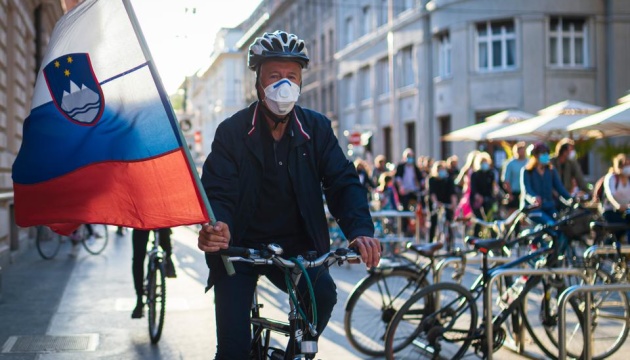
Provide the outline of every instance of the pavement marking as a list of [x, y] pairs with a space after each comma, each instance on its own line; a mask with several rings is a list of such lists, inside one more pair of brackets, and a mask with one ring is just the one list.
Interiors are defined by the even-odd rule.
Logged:
[[73, 335], [40, 335], [18, 336], [10, 336], [3, 346], [2, 353], [47, 353], [72, 352], [95, 351], [99, 343], [99, 334], [75, 334]]

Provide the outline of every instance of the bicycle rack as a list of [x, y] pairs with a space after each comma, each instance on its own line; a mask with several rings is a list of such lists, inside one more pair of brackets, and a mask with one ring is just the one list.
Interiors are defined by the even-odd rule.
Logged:
[[584, 251], [584, 259], [590, 259], [598, 255], [615, 255], [619, 252], [622, 254], [626, 255], [630, 254], [630, 245], [622, 245], [618, 251], [617, 248], [618, 247], [611, 245], [601, 246], [597, 245], [593, 245]]
[[[448, 257], [440, 261], [436, 267], [433, 276], [433, 283], [437, 283], [441, 281], [442, 271], [449, 266], [454, 263], [462, 262], [462, 258], [454, 256], [452, 257]], [[507, 263], [516, 259], [517, 258], [505, 257], [488, 257], [488, 264], [497, 263], [502, 264]], [[481, 256], [476, 256], [474, 257], [466, 258], [466, 266], [470, 265], [477, 265], [482, 263], [483, 259]]]
[[[558, 343], [559, 353], [558, 360], [563, 360], [567, 358], [566, 345], [566, 305], [570, 298], [579, 293], [586, 293], [585, 308], [590, 309], [592, 301], [592, 294], [596, 292], [607, 291], [630, 291], [630, 283], [620, 283], [618, 284], [592, 285], [573, 285], [562, 292], [559, 301], [558, 316], [559, 314], [558, 335], [559, 336]], [[591, 326], [584, 326], [584, 336], [586, 340], [584, 346], [585, 360], [592, 360], [592, 339]], [[584, 311], [585, 315], [584, 324], [591, 324], [592, 320], [592, 315], [591, 311]]]
[[[504, 276], [525, 275], [529, 276], [536, 275], [571, 275], [580, 276], [586, 279], [586, 275], [583, 269], [569, 268], [556, 268], [524, 269], [506, 269], [496, 270], [490, 277], [488, 281], [488, 285], [485, 289], [484, 300], [485, 320], [485, 324], [492, 324], [493, 315], [492, 312], [492, 288], [497, 279]], [[487, 353], [487, 360], [492, 360], [493, 350], [492, 352], [493, 342], [493, 326], [486, 326], [486, 338], [488, 346]], [[534, 354], [526, 354], [522, 346], [522, 340], [519, 344], [515, 344], [515, 350], [510, 346], [507, 347], [520, 355], [524, 355], [533, 358], [540, 358]], [[523, 332], [521, 328], [521, 330], [521, 335]]]

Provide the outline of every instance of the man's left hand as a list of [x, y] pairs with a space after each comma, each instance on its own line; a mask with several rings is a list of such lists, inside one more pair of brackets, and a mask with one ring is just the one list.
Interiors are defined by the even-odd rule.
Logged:
[[363, 261], [366, 265], [369, 268], [377, 266], [380, 260], [381, 248], [379, 240], [371, 237], [361, 236], [351, 241], [348, 247], [357, 249], [360, 254]]

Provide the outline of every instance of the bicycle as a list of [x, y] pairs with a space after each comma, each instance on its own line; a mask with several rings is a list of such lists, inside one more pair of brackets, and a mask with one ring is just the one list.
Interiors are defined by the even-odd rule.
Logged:
[[[71, 238], [73, 242], [81, 242], [83, 246], [90, 254], [97, 255], [101, 253], [105, 248], [108, 242], [109, 235], [106, 225], [100, 225], [91, 224], [93, 236], [88, 236], [89, 232], [86, 225], [81, 225], [76, 231]], [[56, 233], [46, 226], [37, 226], [35, 241], [38, 252], [42, 258], [47, 260], [52, 259], [56, 256], [62, 244], [68, 238]]]
[[[308, 254], [288, 259], [281, 258], [283, 251], [281, 247], [275, 244], [271, 244], [260, 250], [248, 248], [232, 247], [220, 251], [216, 254], [227, 255], [230, 262], [245, 262], [256, 266], [267, 265], [276, 266], [284, 271], [288, 290], [290, 309], [287, 322], [261, 316], [260, 309], [264, 306], [258, 302], [257, 292], [254, 297], [251, 310], [252, 342], [250, 352], [250, 359], [260, 360], [265, 359], [314, 359], [318, 351], [316, 338], [317, 334], [315, 325], [317, 321], [317, 311], [310, 312], [303, 308], [300, 297], [297, 293], [297, 285], [303, 275], [307, 282], [312, 305], [314, 301], [314, 294], [306, 268], [321, 266], [331, 267], [335, 263], [339, 265], [345, 262], [361, 259], [359, 255], [352, 250], [344, 248], [337, 248], [316, 258]], [[271, 331], [289, 337], [287, 349], [289, 353], [285, 355], [285, 350], [274, 348], [270, 346]]]
[[436, 219], [437, 222], [435, 228], [435, 236], [436, 242], [440, 242], [446, 244], [446, 251], [449, 252], [453, 250], [454, 244], [454, 239], [452, 226], [451, 222], [447, 218], [447, 210], [451, 210], [451, 206], [443, 203], [438, 203], [435, 207], [430, 213], [431, 219]]
[[156, 344], [160, 340], [164, 324], [166, 301], [166, 286], [165, 253], [160, 247], [160, 238], [157, 231], [153, 231], [154, 235], [151, 248], [147, 253], [147, 267], [144, 288], [145, 304], [148, 308], [148, 326], [151, 343]]
[[[513, 268], [532, 262], [549, 267], [554, 266], [562, 249], [558, 241], [551, 241], [551, 246], [541, 246], [529, 254], [502, 265], [498, 265], [490, 269], [488, 265], [488, 254], [511, 244], [502, 239], [487, 239], [471, 238], [475, 248], [481, 252], [483, 257], [482, 273], [469, 290], [456, 283], [440, 283], [427, 286], [416, 293], [405, 303], [395, 315], [388, 327], [385, 345], [386, 359], [394, 359], [394, 353], [398, 356], [403, 349], [408, 352], [400, 357], [407, 358], [419, 351], [436, 358], [460, 359], [465, 355], [469, 347], [473, 346], [477, 355], [486, 356], [488, 351], [496, 351], [502, 346], [506, 338], [506, 331], [503, 326], [508, 320], [513, 320], [515, 312], [520, 314], [526, 328], [531, 334], [531, 325], [524, 313], [524, 304], [531, 289], [542, 283], [545, 290], [551, 288], [553, 279], [540, 275], [529, 275], [527, 279], [508, 289], [509, 298], [501, 298], [504, 303], [500, 312], [493, 317], [492, 327], [494, 336], [492, 344], [487, 344], [486, 331], [484, 324], [477, 326], [479, 315], [477, 308], [477, 302], [486, 292], [488, 280], [496, 271]], [[539, 238], [544, 235], [550, 236], [560, 226], [571, 219], [566, 217], [551, 225], [543, 226], [538, 230], [512, 241], [521, 242]], [[578, 326], [583, 327], [583, 317], [578, 300], [569, 302], [577, 318]], [[547, 319], [554, 318], [549, 313], [552, 309], [551, 304], [542, 297]], [[520, 337], [522, 328], [513, 323], [513, 332]], [[581, 353], [570, 352], [571, 356], [579, 357]]]
[[[452, 274], [453, 281], [459, 281], [464, 273], [466, 262], [466, 257], [470, 252], [456, 251], [452, 253], [436, 254], [444, 245], [439, 242], [424, 245], [412, 244], [407, 244], [407, 254], [416, 254], [416, 259], [412, 260], [407, 256], [399, 255], [386, 259], [382, 258], [379, 266], [369, 269], [367, 275], [356, 284], [346, 302], [344, 316], [344, 328], [346, 337], [352, 346], [361, 353], [371, 356], [384, 356], [384, 343], [387, 326], [396, 312], [409, 297], [420, 289], [428, 286], [430, 273], [436, 277], [436, 269], [441, 269], [447, 259], [458, 258]], [[444, 258], [441, 262], [435, 264], [436, 258]]]
[[[437, 242], [432, 244], [422, 245], [407, 245], [408, 254], [416, 254], [415, 260], [401, 254], [382, 259], [379, 266], [368, 270], [368, 274], [355, 286], [346, 302], [344, 317], [344, 327], [346, 338], [357, 351], [370, 356], [383, 356], [385, 335], [387, 327], [395, 313], [411, 295], [429, 284], [429, 274], [433, 272], [434, 282], [437, 278], [436, 269], [440, 271], [448, 264], [452, 263], [455, 267], [451, 275], [454, 281], [460, 281], [465, 271], [468, 257], [478, 252], [471, 247], [437, 255], [434, 254], [443, 247], [443, 243]], [[481, 224], [493, 228], [507, 241], [513, 239], [517, 222], [538, 207], [530, 206], [517, 211], [504, 220], [497, 220], [491, 223]], [[512, 283], [507, 279], [504, 283], [497, 286], [508, 286]], [[433, 263], [436, 258], [443, 258], [438, 264]]]

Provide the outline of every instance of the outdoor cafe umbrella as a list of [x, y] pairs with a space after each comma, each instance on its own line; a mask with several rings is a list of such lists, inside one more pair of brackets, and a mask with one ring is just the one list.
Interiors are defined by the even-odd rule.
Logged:
[[492, 132], [486, 136], [491, 140], [516, 140], [533, 141], [541, 139], [558, 139], [572, 135], [567, 131], [567, 126], [585, 117], [601, 110], [601, 107], [573, 100], [565, 100], [565, 101], [557, 103], [539, 111], [537, 116], [503, 128]]
[[448, 141], [482, 141], [486, 140], [486, 136], [491, 132], [510, 125], [517, 122], [533, 117], [535, 115], [517, 110], [506, 110], [485, 118], [485, 121], [480, 123], [469, 126], [449, 133], [443, 136], [441, 140]]
[[589, 137], [601, 137], [624, 136], [630, 135], [630, 101], [621, 102], [625, 98], [622, 98], [620, 104], [586, 117], [567, 127], [566, 130], [584, 134]]

